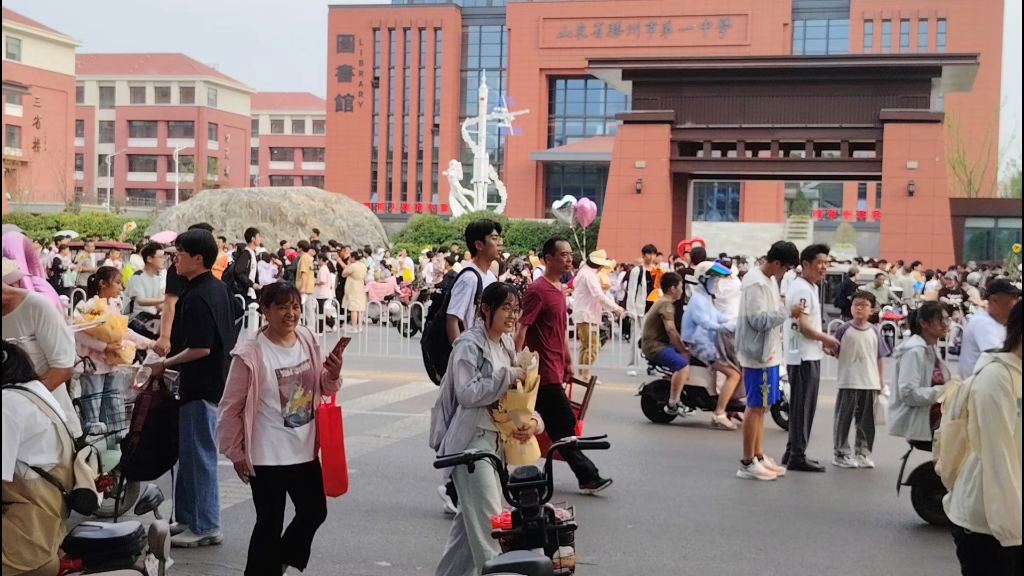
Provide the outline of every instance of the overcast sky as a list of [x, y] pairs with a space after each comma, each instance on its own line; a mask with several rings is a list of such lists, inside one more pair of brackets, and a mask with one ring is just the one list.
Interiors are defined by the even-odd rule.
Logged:
[[[359, 4], [390, 3], [385, 0], [141, 0], [5, 0], [3, 5], [82, 41], [81, 52], [183, 52], [259, 90], [274, 91], [307, 91], [326, 96], [326, 20], [328, 4]], [[1012, 156], [1019, 157], [1021, 148], [1022, 68], [1021, 3], [1007, 0], [1004, 22], [1003, 79], [1002, 93], [1005, 104], [1002, 115], [1001, 140]]]

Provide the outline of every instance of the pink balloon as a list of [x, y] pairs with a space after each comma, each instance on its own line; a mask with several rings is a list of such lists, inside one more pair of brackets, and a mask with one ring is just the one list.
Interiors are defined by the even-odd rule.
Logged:
[[587, 198], [582, 198], [577, 201], [575, 209], [576, 218], [580, 225], [584, 228], [588, 227], [597, 217], [597, 206], [593, 201]]

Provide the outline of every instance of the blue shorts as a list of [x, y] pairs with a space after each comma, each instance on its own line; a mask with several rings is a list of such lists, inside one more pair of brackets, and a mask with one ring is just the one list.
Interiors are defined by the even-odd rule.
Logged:
[[651, 360], [655, 365], [665, 367], [676, 373], [689, 365], [687, 359], [674, 348], [669, 345], [657, 353]]
[[748, 407], [755, 407], [768, 408], [781, 400], [780, 366], [765, 368], [743, 368], [743, 383], [745, 388]]

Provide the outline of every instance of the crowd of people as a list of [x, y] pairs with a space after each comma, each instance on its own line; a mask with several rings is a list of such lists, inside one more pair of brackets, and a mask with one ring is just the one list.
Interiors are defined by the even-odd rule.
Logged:
[[[835, 356], [838, 368], [831, 464], [840, 469], [870, 469], [880, 404], [889, 434], [928, 444], [939, 424], [939, 401], [951, 380], [972, 378], [970, 454], [947, 506], [964, 575], [986, 573], [978, 566], [1019, 566], [1021, 529], [1020, 290], [998, 267], [956, 266], [944, 271], [924, 270], [920, 263], [857, 261], [834, 293], [843, 324], [828, 331], [822, 285], [833, 262], [827, 244], [798, 247], [782, 240], [754, 262], [722, 254], [713, 259], [702, 245], [666, 259], [653, 244], [644, 246], [635, 262], [616, 263], [601, 249], [580, 256], [566, 239], [552, 238], [528, 254], [506, 254], [499, 222], [477, 219], [465, 228], [465, 253], [459, 244], [421, 251], [416, 262], [407, 251], [323, 241], [317, 229], [295, 244], [282, 240], [276, 253], [264, 248], [259, 229], [249, 227], [236, 245], [204, 223], [194, 225], [168, 245], [148, 242], [123, 261], [120, 249], [100, 255], [91, 239], [73, 256], [66, 237], [37, 252], [50, 287], [75, 310], [96, 297], [118, 307], [131, 321], [122, 342], [106, 343], [70, 329], [67, 314], [28, 284], [18, 263], [4, 258], [3, 322], [4, 342], [4, 490], [31, 495], [38, 489], [29, 466], [64, 466], [58, 433], [38, 439], [50, 416], [25, 417], [18, 412], [43, 411], [8, 384], [22, 385], [43, 399], [76, 436], [84, 424], [115, 419], [122, 380], [110, 353], [131, 347], [151, 351], [148, 363], [156, 377], [173, 370], [180, 404], [179, 470], [175, 490], [175, 546], [210, 546], [221, 543], [216, 455], [224, 454], [253, 493], [256, 513], [245, 574], [267, 574], [306, 567], [315, 533], [327, 517], [314, 420], [321, 397], [340, 389], [342, 358], [319, 349], [315, 334], [342, 325], [354, 335], [364, 328], [367, 303], [410, 284], [439, 293], [443, 307], [434, 320], [450, 351], [439, 367], [440, 391], [431, 417], [430, 446], [439, 455], [477, 448], [503, 458], [504, 445], [490, 408], [526, 375], [515, 359], [524, 348], [537, 352], [540, 383], [534, 416], [511, 435], [524, 443], [543, 431], [553, 442], [576, 434], [578, 420], [563, 385], [575, 377], [589, 378], [602, 346], [607, 317], [619, 318], [617, 333], [651, 363], [672, 372], [666, 413], [679, 415], [692, 364], [708, 367], [719, 380], [712, 426], [743, 432], [738, 478], [772, 482], [791, 472], [825, 472], [825, 466], [808, 454], [825, 356]], [[497, 474], [457, 467], [446, 473], [437, 491], [454, 520], [436, 575], [473, 575], [501, 550], [491, 535], [490, 518], [501, 511], [502, 497]], [[778, 462], [764, 451], [764, 413], [782, 398], [782, 383], [788, 376], [790, 425], [787, 446]], [[613, 483], [583, 452], [562, 453], [584, 494], [600, 493]], [[49, 506], [25, 512], [44, 518], [56, 530], [33, 558], [17, 558], [18, 566], [44, 566], [55, 558], [64, 525]], [[879, 328], [883, 309], [908, 303], [907, 335], [892, 349]], [[956, 377], [938, 348], [954, 318], [964, 326]], [[237, 340], [244, 309], [240, 301], [256, 304], [263, 319], [254, 339]], [[84, 396], [108, 390], [102, 402], [84, 402], [76, 412], [68, 388], [74, 374]], [[284, 527], [285, 496], [293, 501], [296, 516]], [[746, 400], [743, 414], [727, 409], [734, 398]], [[886, 379], [885, 358], [893, 356], [894, 375]], [[304, 314], [314, 302], [317, 312], [313, 326]]]

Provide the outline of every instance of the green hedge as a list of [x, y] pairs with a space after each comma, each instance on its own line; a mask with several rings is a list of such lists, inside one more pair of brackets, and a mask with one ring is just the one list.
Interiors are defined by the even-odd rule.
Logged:
[[133, 220], [138, 226], [127, 236], [126, 241], [136, 243], [141, 242], [145, 237], [144, 232], [152, 220], [146, 217], [136, 218], [120, 216], [102, 211], [87, 211], [79, 213], [64, 212], [46, 213], [42, 214], [16, 211], [4, 214], [2, 220], [3, 224], [12, 224], [20, 227], [29, 238], [42, 240], [53, 237], [56, 232], [69, 229], [77, 232], [83, 237], [92, 237], [102, 240], [119, 239], [124, 225]]
[[[447, 221], [435, 215], [414, 215], [405, 226], [392, 237], [393, 250], [407, 249], [415, 254], [427, 247], [449, 246], [455, 242], [465, 249], [464, 231], [468, 223], [475, 219], [486, 218], [499, 222], [503, 229], [504, 251], [514, 254], [525, 254], [530, 250], [538, 251], [547, 239], [558, 236], [566, 238], [573, 244], [574, 250], [578, 251], [570, 227], [558, 222], [552, 223], [533, 220], [510, 219], [506, 215], [485, 211], [468, 214]], [[581, 243], [586, 236], [586, 250], [594, 250], [597, 246], [597, 240], [601, 219], [597, 219], [585, 230], [576, 229]]]

